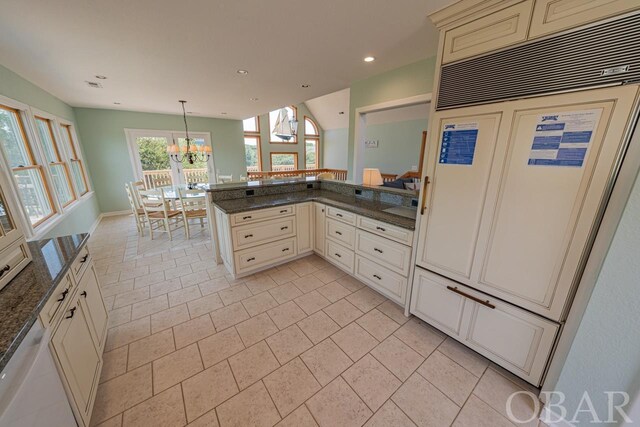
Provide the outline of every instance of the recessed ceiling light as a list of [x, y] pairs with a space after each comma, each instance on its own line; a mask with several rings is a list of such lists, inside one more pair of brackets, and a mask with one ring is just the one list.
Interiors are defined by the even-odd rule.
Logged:
[[258, 101], [259, 99], [260, 98], [253, 97], [249, 99], [252, 101]]
[[103, 80], [107, 79], [107, 77], [103, 75], [95, 75], [95, 78]]
[[302, 84], [301, 87], [304, 88], [308, 88], [311, 86], [308, 84]]
[[119, 102], [114, 102], [115, 105], [121, 105], [121, 103]]
[[342, 115], [346, 114], [345, 113], [344, 111], [341, 111], [337, 114]]
[[239, 69], [237, 70], [237, 74], [243, 75], [247, 75], [248, 73], [248, 71], [247, 70]]
[[371, 62], [375, 61], [376, 58], [372, 56], [368, 56], [364, 58], [364, 62]]

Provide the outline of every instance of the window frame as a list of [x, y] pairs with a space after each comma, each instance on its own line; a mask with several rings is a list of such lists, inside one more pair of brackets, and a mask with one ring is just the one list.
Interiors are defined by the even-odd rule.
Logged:
[[[243, 141], [245, 152], [245, 159], [246, 157], [246, 144], [245, 140], [247, 137], [252, 138], [256, 138], [257, 144], [257, 153], [256, 153], [258, 160], [258, 171], [263, 171], [262, 153], [261, 146], [261, 135], [260, 116], [254, 116], [256, 123], [256, 131], [244, 131], [243, 135]], [[248, 166], [245, 160], [245, 168]]]
[[[320, 155], [319, 157], [320, 149], [320, 129], [318, 125], [315, 120], [305, 114], [303, 123], [304, 127], [304, 137], [305, 169], [307, 169], [306, 157], [307, 153], [307, 145], [306, 147], [307, 140], [311, 140], [315, 141], [315, 157], [316, 161], [313, 169], [320, 169]], [[311, 124], [315, 131], [315, 133], [311, 134], [306, 134], [306, 123], [308, 120]]]
[[270, 157], [269, 155], [270, 163], [270, 171], [273, 171], [273, 155], [283, 155], [281, 154], [289, 155], [293, 155], [294, 157], [294, 170], [299, 170], [298, 157], [298, 152], [270, 152]]
[[[298, 130], [294, 136], [292, 142], [278, 141], [273, 140], [273, 135], [272, 131], [275, 124], [271, 122], [271, 113], [274, 111], [278, 111], [281, 109], [279, 108], [276, 110], [268, 111], [267, 116], [269, 128], [268, 127], [269, 137], [269, 143], [274, 144], [293, 145], [298, 144], [298, 137], [300, 132], [299, 131], [300, 126], [298, 124]], [[284, 106], [284, 109], [288, 107], [292, 109], [293, 113], [295, 119], [298, 120], [298, 114], [297, 107], [293, 105], [287, 105], [289, 106]]]

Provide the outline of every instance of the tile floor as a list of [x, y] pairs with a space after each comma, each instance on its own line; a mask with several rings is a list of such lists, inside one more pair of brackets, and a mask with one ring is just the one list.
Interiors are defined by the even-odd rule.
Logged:
[[[510, 394], [528, 386], [416, 318], [406, 318], [398, 306], [314, 255], [240, 280], [233, 280], [222, 266], [214, 263], [206, 231], [187, 241], [181, 234], [170, 243], [167, 238], [138, 237], [130, 216], [104, 218], [89, 243], [111, 319], [104, 356], [104, 366], [93, 413], [92, 426], [137, 426], [360, 426], [509, 426], [505, 403]], [[515, 414], [524, 419], [533, 412], [533, 402], [522, 395], [513, 404]]]

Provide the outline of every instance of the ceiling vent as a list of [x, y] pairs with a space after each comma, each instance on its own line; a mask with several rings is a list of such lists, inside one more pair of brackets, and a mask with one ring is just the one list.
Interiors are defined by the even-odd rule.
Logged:
[[96, 82], [86, 81], [86, 83], [89, 87], [99, 89], [103, 87], [100, 83]]

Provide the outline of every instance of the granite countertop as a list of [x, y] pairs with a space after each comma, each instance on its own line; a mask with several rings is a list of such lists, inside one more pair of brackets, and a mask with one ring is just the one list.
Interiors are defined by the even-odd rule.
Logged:
[[409, 218], [382, 211], [385, 209], [395, 207], [395, 205], [349, 196], [326, 190], [309, 190], [307, 191], [298, 191], [289, 193], [240, 198], [236, 199], [214, 201], [213, 203], [225, 213], [230, 214], [266, 208], [311, 201], [315, 201], [387, 223], [411, 230], [415, 230], [415, 218]]
[[42, 240], [28, 243], [33, 260], [14, 278], [0, 291], [0, 371], [2, 371], [36, 320], [44, 305], [69, 269], [72, 263], [88, 240], [89, 234], [74, 235]]

